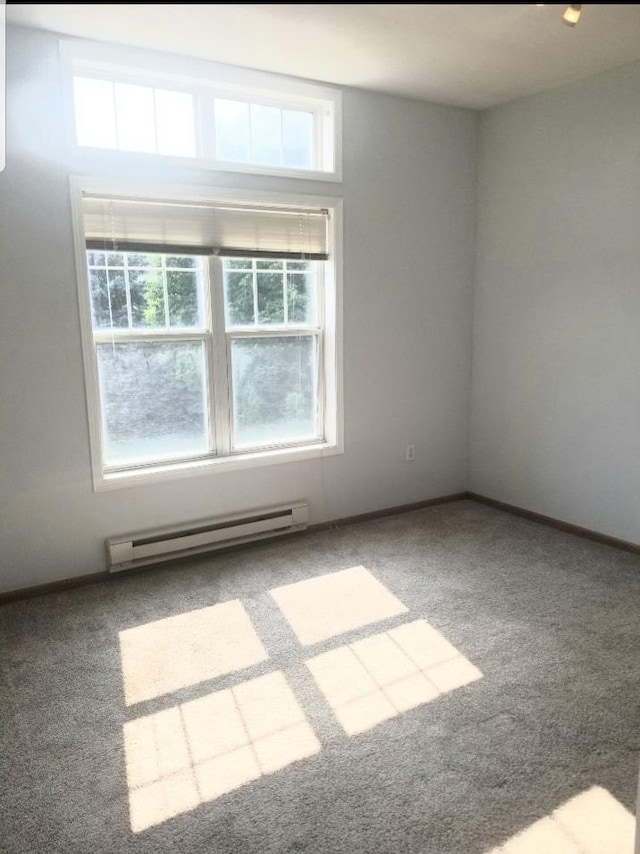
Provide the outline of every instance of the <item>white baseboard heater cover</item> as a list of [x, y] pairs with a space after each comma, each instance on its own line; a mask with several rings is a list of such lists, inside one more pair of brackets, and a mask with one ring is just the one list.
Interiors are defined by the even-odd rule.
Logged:
[[304, 530], [308, 522], [308, 506], [305, 502], [289, 505], [252, 511], [242, 515], [196, 522], [186, 526], [149, 531], [107, 540], [107, 550], [109, 571], [114, 572], [211, 551], [225, 547]]

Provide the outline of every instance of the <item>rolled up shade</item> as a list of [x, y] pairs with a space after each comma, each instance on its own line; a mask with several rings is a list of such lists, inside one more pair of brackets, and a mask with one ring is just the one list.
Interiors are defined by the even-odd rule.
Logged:
[[327, 229], [329, 212], [325, 209], [294, 208], [228, 203], [184, 202], [83, 194], [82, 204], [86, 244], [91, 250], [127, 251], [174, 254], [190, 254], [326, 260], [329, 256]]

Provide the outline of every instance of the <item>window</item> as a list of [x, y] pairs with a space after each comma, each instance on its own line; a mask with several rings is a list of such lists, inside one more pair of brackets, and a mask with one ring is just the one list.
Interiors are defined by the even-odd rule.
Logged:
[[92, 323], [98, 371], [102, 421], [102, 456], [105, 469], [118, 469], [154, 461], [203, 455], [211, 450], [208, 411], [206, 345], [211, 326], [204, 308], [203, 290], [205, 272], [201, 257], [136, 253], [87, 251]]
[[256, 202], [237, 198], [175, 195], [152, 197], [82, 189], [77, 182], [74, 186], [79, 231], [80, 283], [85, 329], [88, 395], [96, 487], [153, 477], [312, 456], [340, 450], [338, 409], [339, 365], [335, 227], [339, 209], [337, 199], [311, 204], [306, 197], [294, 197], [296, 204], [284, 203], [278, 198]]
[[312, 169], [314, 165], [314, 112], [295, 109], [283, 109], [279, 107], [220, 98], [214, 98], [216, 158], [221, 160], [305, 169]]
[[192, 93], [79, 76], [75, 76], [73, 80], [77, 143], [81, 146], [188, 157], [196, 157], [194, 98]]
[[261, 73], [202, 63], [192, 68], [193, 60], [168, 58], [162, 70], [140, 66], [138, 58], [127, 55], [124, 63], [108, 59], [110, 54], [120, 55], [115, 47], [110, 50], [107, 46], [81, 47], [69, 42], [66, 51], [72, 94], [76, 146], [85, 150], [113, 151], [194, 159], [202, 166], [230, 170], [340, 180], [339, 152], [340, 94], [336, 89]]
[[319, 382], [318, 369], [321, 346], [317, 281], [322, 279], [321, 262], [290, 260], [263, 260], [235, 258], [223, 261], [225, 304], [225, 318], [231, 372], [233, 449], [282, 442], [315, 441], [322, 436], [318, 391]]

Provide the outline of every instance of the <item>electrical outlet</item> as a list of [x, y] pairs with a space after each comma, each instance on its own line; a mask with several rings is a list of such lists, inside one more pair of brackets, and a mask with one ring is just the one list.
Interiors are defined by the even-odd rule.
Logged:
[[405, 457], [405, 461], [415, 461], [415, 444], [409, 444], [406, 446]]

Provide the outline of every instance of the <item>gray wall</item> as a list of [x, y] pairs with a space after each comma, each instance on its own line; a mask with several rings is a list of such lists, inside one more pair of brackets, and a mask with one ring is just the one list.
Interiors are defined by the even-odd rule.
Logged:
[[472, 391], [471, 489], [479, 493], [639, 544], [640, 540], [640, 64], [632, 64], [576, 84], [489, 111], [480, 120], [478, 212]]
[[[16, 589], [105, 569], [103, 539], [122, 533], [297, 499], [308, 499], [313, 523], [465, 490], [468, 471], [468, 429], [476, 164], [476, 115], [472, 112], [350, 90], [344, 90], [344, 184], [238, 177], [186, 169], [168, 180], [343, 196], [345, 213], [344, 293], [345, 455], [322, 459], [97, 493], [92, 490], [68, 185], [68, 173], [88, 173], [88, 162], [71, 162], [65, 144], [56, 37], [12, 27], [8, 35], [8, 164], [0, 179], [0, 279], [1, 493], [0, 590]], [[404, 447], [416, 443], [416, 461], [404, 463]]]

